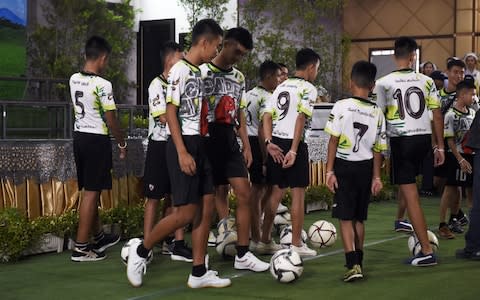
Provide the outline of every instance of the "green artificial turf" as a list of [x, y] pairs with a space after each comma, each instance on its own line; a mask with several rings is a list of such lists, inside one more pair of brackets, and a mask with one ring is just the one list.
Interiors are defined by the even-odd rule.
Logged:
[[[365, 279], [352, 283], [342, 283], [344, 257], [341, 251], [340, 239], [330, 248], [320, 250], [319, 254], [326, 255], [305, 262], [304, 273], [297, 282], [290, 284], [277, 283], [268, 272], [258, 274], [233, 270], [233, 261], [223, 261], [210, 247], [211, 266], [223, 276], [233, 276], [231, 287], [223, 289], [211, 289], [191, 290], [185, 284], [191, 269], [191, 264], [171, 261], [166, 256], [156, 255], [154, 262], [150, 265], [144, 278], [144, 285], [140, 288], [132, 288], [126, 279], [125, 268], [119, 258], [120, 244], [107, 251], [109, 258], [104, 261], [93, 263], [74, 263], [69, 260], [69, 252], [58, 254], [47, 254], [30, 257], [13, 264], [0, 265], [0, 299], [202, 299], [403, 299], [478, 299], [479, 288], [476, 284], [480, 275], [480, 262], [474, 262], [459, 260], [454, 257], [455, 250], [464, 246], [463, 234], [452, 240], [440, 240], [439, 258], [440, 264], [434, 267], [419, 268], [403, 264], [403, 260], [408, 258], [407, 235], [393, 232], [393, 221], [396, 210], [396, 203], [392, 202], [370, 204], [369, 219], [366, 224], [366, 242], [364, 266]], [[438, 218], [438, 198], [431, 198], [422, 201], [430, 228], [434, 228]], [[321, 219], [331, 220], [330, 212], [317, 212], [306, 215], [305, 230], [315, 221]], [[263, 260], [268, 260], [270, 256], [263, 256]]]

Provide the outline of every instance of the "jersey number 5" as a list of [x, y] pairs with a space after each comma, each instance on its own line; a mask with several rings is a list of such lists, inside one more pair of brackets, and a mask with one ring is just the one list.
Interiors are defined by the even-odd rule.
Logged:
[[84, 93], [81, 91], [75, 91], [75, 106], [79, 107], [79, 111], [78, 112], [76, 108], [75, 110], [77, 115], [79, 119], [82, 119], [85, 115], [84, 105], [80, 100], [80, 98], [84, 96]]
[[[424, 95], [421, 89], [417, 87], [411, 87], [406, 90], [404, 98], [402, 97], [402, 93], [401, 89], [396, 89], [393, 94], [393, 97], [396, 101], [397, 99], [399, 116], [401, 120], [405, 120], [405, 112], [411, 117], [415, 119], [419, 119], [423, 115], [425, 108], [425, 100]], [[412, 94], [416, 94], [419, 100], [418, 107], [418, 111], [413, 111], [412, 106], [412, 102], [411, 98]]]

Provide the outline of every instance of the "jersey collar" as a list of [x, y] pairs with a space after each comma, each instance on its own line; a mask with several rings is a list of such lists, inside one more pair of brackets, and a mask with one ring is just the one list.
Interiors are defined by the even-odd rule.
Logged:
[[197, 68], [199, 67], [190, 62], [185, 58], [182, 58], [182, 61], [194, 71], [197, 72], [201, 71], [199, 70], [201, 69]]
[[397, 72], [406, 73], [413, 72], [415, 71], [411, 68], [402, 68], [404, 69], [399, 69], [393, 72]]
[[367, 99], [361, 97], [353, 96], [351, 98], [361, 101], [361, 102], [373, 105], [377, 105], [375, 103]]
[[161, 80], [160, 81], [166, 84], [168, 83], [167, 80], [163, 75], [164, 74], [161, 74], [157, 77]]
[[224, 69], [216, 65], [212, 62], [209, 62], [208, 64], [211, 70], [215, 72], [217, 72], [230, 73], [233, 69], [233, 67], [232, 67], [229, 69]]

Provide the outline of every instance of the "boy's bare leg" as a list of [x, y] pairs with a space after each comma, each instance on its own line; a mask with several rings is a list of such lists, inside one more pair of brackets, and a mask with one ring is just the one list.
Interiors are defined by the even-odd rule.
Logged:
[[97, 225], [98, 213], [98, 207], [97, 202], [99, 198], [100, 192], [96, 191], [89, 191], [85, 190], [83, 194], [83, 198], [80, 204], [79, 211], [79, 222], [76, 239], [76, 243], [89, 243], [90, 235], [94, 226], [99, 226]]
[[[304, 218], [304, 206], [305, 188], [291, 188], [292, 200], [291, 212], [292, 216], [292, 245], [299, 247], [303, 245], [301, 238], [301, 233], [303, 228]], [[277, 206], [278, 208], [278, 203]]]

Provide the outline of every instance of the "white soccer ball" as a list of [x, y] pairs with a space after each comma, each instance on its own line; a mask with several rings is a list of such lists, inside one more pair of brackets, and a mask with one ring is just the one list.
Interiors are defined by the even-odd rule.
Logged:
[[236, 219], [232, 217], [228, 217], [219, 221], [219, 222], [217, 225], [218, 234], [221, 234], [227, 231], [236, 231]]
[[[292, 225], [287, 225], [289, 226], [284, 227], [280, 233], [280, 244], [285, 248], [289, 248], [292, 242]], [[303, 243], [306, 243], [308, 238], [306, 231], [302, 229], [301, 234], [301, 238]]]
[[336, 230], [335, 226], [331, 223], [327, 221], [323, 220], [319, 220], [312, 224], [308, 231], [308, 238], [313, 246], [317, 247], [322, 248], [330, 246], [334, 244], [337, 238]]
[[237, 254], [236, 247], [237, 239], [238, 239], [236, 231], [225, 231], [217, 236], [217, 244], [216, 249], [217, 253], [221, 255], [225, 258], [233, 258]]
[[121, 250], [121, 259], [124, 264], [127, 265], [128, 261], [128, 255], [130, 246], [133, 242], [137, 242], [142, 240], [139, 238], [133, 238], [129, 240], [123, 245], [123, 246]]
[[298, 253], [290, 249], [283, 249], [276, 252], [272, 257], [270, 261], [270, 271], [273, 277], [280, 282], [284, 283], [288, 283], [296, 280], [302, 275], [303, 271], [303, 261]]
[[284, 212], [286, 213], [278, 214], [276, 215], [274, 219], [274, 225], [290, 225], [291, 223], [291, 216], [289, 212]]
[[[415, 234], [414, 234], [409, 237], [409, 238], [407, 243], [409, 251], [412, 256], [416, 256], [421, 250], [421, 246], [420, 242]], [[427, 229], [428, 238], [432, 247], [433, 252], [437, 252], [439, 247], [439, 244], [438, 239], [435, 234], [431, 231]]]

